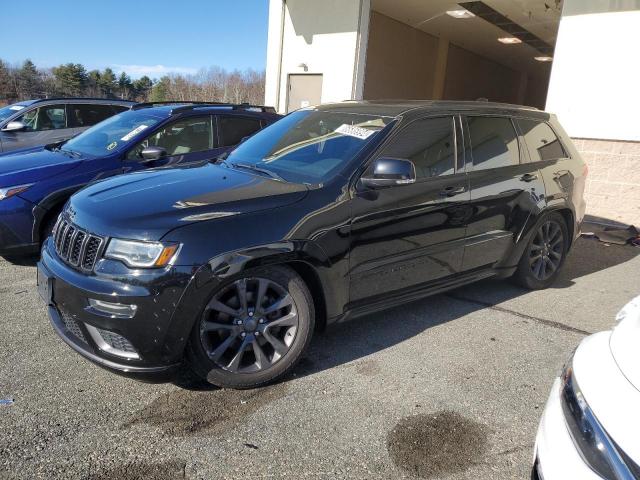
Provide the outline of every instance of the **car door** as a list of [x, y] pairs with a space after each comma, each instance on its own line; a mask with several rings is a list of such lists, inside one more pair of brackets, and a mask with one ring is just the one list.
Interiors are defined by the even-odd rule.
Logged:
[[467, 166], [470, 184], [472, 213], [467, 226], [467, 237], [463, 265], [463, 271], [493, 266], [502, 260], [518, 239], [528, 221], [544, 204], [544, 184], [536, 165], [526, 162], [522, 146], [511, 118], [504, 116], [475, 115], [465, 117], [465, 139]]
[[350, 302], [365, 302], [380, 296], [405, 292], [413, 287], [418, 288], [459, 273], [462, 265], [467, 213], [469, 206], [469, 184], [464, 168], [464, 158], [455, 140], [460, 134], [459, 117], [448, 115], [415, 120], [398, 132], [376, 156], [408, 159], [414, 163], [417, 178], [415, 183], [371, 190], [356, 187], [351, 203], [352, 210], [350, 264]]
[[[198, 116], [191, 116], [177, 120], [159, 128], [131, 149], [126, 155], [126, 160], [123, 167], [125, 172], [147, 168], [151, 168], [184, 164], [208, 159], [215, 158], [218, 145], [215, 133], [214, 120], [211, 115], [202, 115]], [[158, 160], [146, 161], [142, 158], [141, 153], [143, 149], [151, 146], [163, 148], [166, 152], [166, 156]]]
[[73, 136], [72, 131], [68, 126], [65, 105], [63, 104], [55, 104], [51, 105], [45, 105], [30, 109], [14, 120], [21, 122], [25, 125], [24, 129], [18, 131], [8, 132], [4, 132], [2, 141], [4, 152], [20, 149], [44, 145], [68, 139]]

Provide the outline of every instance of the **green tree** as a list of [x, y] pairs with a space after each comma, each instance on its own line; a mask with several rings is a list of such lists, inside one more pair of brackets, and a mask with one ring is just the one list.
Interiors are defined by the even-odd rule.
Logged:
[[87, 87], [88, 81], [88, 75], [83, 65], [79, 64], [67, 63], [67, 64], [56, 67], [52, 70], [55, 80], [55, 82], [58, 93], [67, 96], [83, 96]]
[[142, 101], [146, 101], [150, 93], [153, 86], [152, 80], [147, 76], [143, 76], [133, 82], [133, 96], [135, 100]]
[[159, 81], [154, 84], [151, 90], [149, 97], [149, 102], [158, 102], [167, 100], [167, 96], [169, 91], [171, 79], [167, 76], [163, 76]]
[[4, 101], [6, 100], [8, 104], [13, 101], [17, 98], [17, 94], [11, 72], [8, 66], [0, 59], [0, 101]]
[[118, 85], [119, 95], [121, 99], [129, 99], [131, 95], [133, 86], [130, 77], [123, 71], [120, 75], [118, 81]]
[[117, 87], [116, 76], [111, 68], [106, 68], [100, 75], [99, 87], [100, 87], [101, 94], [107, 97], [112, 97]]
[[90, 70], [87, 75], [87, 94], [90, 96], [97, 97], [101, 95], [100, 84], [101, 75], [99, 70]]
[[31, 60], [27, 59], [19, 70], [17, 75], [18, 79], [18, 94], [22, 99], [34, 98], [41, 94], [41, 89], [39, 73], [36, 67]]

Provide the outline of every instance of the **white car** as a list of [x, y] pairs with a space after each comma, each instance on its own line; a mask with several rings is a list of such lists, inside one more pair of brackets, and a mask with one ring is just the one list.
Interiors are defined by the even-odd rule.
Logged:
[[613, 330], [594, 334], [583, 340], [567, 363], [561, 376], [555, 381], [541, 420], [537, 435], [532, 478], [544, 480], [636, 480], [640, 479], [640, 295], [626, 305], [617, 315], [617, 324]]

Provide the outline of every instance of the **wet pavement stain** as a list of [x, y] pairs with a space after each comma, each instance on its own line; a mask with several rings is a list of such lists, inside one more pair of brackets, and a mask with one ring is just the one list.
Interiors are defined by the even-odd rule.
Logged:
[[378, 375], [380, 372], [380, 367], [377, 361], [372, 359], [366, 359], [356, 363], [356, 373], [364, 376], [371, 377]]
[[185, 478], [186, 462], [169, 461], [161, 463], [153, 463], [135, 462], [100, 471], [95, 473], [91, 473], [87, 478], [89, 480], [146, 480], [150, 479], [159, 480], [171, 480]]
[[428, 478], [466, 471], [474, 465], [482, 463], [488, 451], [488, 436], [490, 432], [488, 427], [450, 411], [443, 411], [437, 413], [416, 415], [403, 418], [389, 434], [387, 440], [387, 447], [391, 458], [396, 466], [413, 475], [423, 478]]
[[288, 387], [284, 384], [278, 384], [272, 386], [250, 390], [234, 390], [198, 391], [178, 390], [162, 395], [138, 412], [131, 420], [124, 424], [122, 428], [128, 428], [140, 424], [146, 424], [161, 428], [165, 434], [177, 436], [186, 436], [206, 432], [223, 431], [243, 421], [246, 417], [285, 395]]

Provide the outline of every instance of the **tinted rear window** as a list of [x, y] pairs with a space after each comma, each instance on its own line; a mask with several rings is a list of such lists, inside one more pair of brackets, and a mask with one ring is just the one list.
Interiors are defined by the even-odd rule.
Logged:
[[114, 111], [110, 105], [94, 104], [68, 104], [69, 124], [73, 127], [86, 127], [94, 125], [114, 115]]
[[517, 119], [517, 122], [521, 131], [528, 149], [531, 161], [533, 162], [559, 159], [567, 157], [562, 145], [550, 126], [543, 122], [532, 120]]
[[253, 134], [261, 128], [261, 124], [259, 119], [235, 116], [219, 116], [218, 118], [220, 134], [220, 142], [221, 146], [231, 146], [236, 145], [241, 142], [244, 138]]
[[519, 164], [519, 150], [517, 136], [514, 128], [511, 119], [502, 117], [468, 117], [469, 134], [471, 151], [475, 170], [486, 169], [515, 165]]

